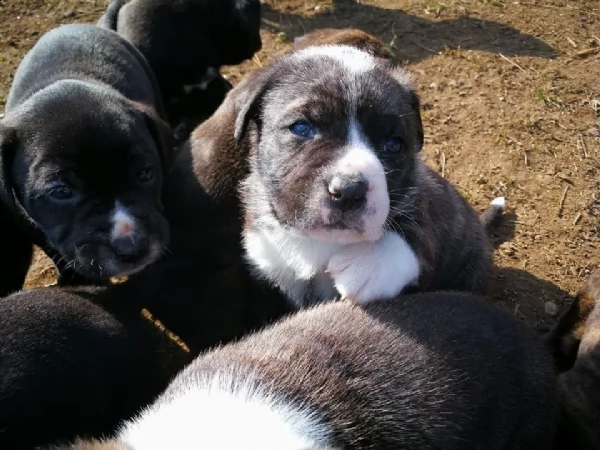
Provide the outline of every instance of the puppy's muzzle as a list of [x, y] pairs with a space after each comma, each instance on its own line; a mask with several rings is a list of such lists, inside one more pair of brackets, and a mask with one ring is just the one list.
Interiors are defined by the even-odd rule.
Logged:
[[125, 236], [116, 238], [111, 241], [111, 246], [115, 254], [120, 261], [128, 263], [134, 263], [143, 258], [149, 253], [149, 240], [144, 237], [132, 235]]
[[341, 176], [337, 175], [328, 184], [329, 200], [331, 207], [339, 210], [343, 212], [347, 212], [357, 210], [364, 206], [367, 201], [367, 195], [369, 188], [368, 182], [362, 175], [353, 177], [347, 176]]

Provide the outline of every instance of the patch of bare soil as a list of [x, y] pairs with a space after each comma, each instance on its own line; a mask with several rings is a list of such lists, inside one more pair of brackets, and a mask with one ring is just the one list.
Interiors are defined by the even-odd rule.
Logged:
[[[600, 81], [600, 4], [595, 0], [564, 1], [554, 0], [509, 1], [493, 0], [327, 0], [272, 0], [264, 2], [263, 49], [253, 60], [225, 71], [235, 84], [249, 70], [267, 63], [275, 56], [288, 51], [295, 36], [320, 27], [357, 27], [373, 34], [391, 46], [412, 73], [422, 100], [426, 142], [423, 152], [428, 164], [454, 183], [477, 208], [482, 209], [496, 196], [503, 195], [507, 198], [508, 212], [493, 238], [496, 245], [495, 259], [497, 266], [490, 297], [531, 324], [552, 323], [556, 316], [546, 302], [552, 302], [560, 313], [589, 272], [600, 263]], [[104, 0], [75, 1], [0, 0], [0, 109], [20, 59], [44, 31], [59, 24], [73, 22], [94, 22], [103, 12]], [[28, 280], [29, 288], [54, 282], [54, 272], [46, 258], [37, 255]]]

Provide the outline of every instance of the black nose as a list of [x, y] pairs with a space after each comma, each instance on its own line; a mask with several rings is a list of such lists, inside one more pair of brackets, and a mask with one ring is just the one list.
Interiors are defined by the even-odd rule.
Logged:
[[368, 190], [368, 182], [361, 177], [350, 178], [335, 176], [328, 186], [331, 201], [334, 205], [334, 206], [344, 211], [347, 211], [360, 208], [365, 203]]
[[130, 236], [118, 237], [112, 241], [112, 246], [115, 253], [121, 261], [132, 262], [140, 258], [146, 253], [148, 244], [147, 239]]

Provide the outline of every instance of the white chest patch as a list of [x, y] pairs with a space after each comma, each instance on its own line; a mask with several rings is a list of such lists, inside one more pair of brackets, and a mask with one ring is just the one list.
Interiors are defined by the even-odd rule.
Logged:
[[192, 384], [183, 387], [176, 396], [168, 401], [158, 402], [142, 413], [140, 417], [126, 424], [119, 433], [119, 440], [129, 445], [134, 450], [197, 450], [201, 449], [220, 450], [304, 450], [327, 444], [326, 431], [315, 416], [309, 412], [295, 407], [272, 395], [252, 390], [248, 385], [237, 385], [228, 376], [204, 380], [192, 379]]
[[325, 242], [302, 236], [297, 236], [278, 226], [274, 230], [249, 230], [244, 233], [244, 244], [247, 257], [261, 275], [275, 284], [285, 293], [295, 306], [300, 307], [305, 306], [309, 287], [314, 277], [316, 288], [321, 299], [334, 298], [336, 294], [332, 280], [323, 272], [332, 256], [342, 248], [341, 244]]

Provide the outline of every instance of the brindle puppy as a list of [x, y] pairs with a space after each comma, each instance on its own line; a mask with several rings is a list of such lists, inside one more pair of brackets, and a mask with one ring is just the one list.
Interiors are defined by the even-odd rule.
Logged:
[[[245, 207], [244, 244], [248, 259], [258, 274], [280, 288], [297, 307], [335, 297], [337, 293], [360, 302], [393, 297], [402, 291], [447, 289], [484, 292], [492, 266], [490, 245], [484, 225], [474, 210], [445, 179], [424, 165], [418, 155], [424, 142], [418, 97], [411, 85], [407, 73], [396, 65], [350, 46], [323, 46], [309, 47], [280, 58], [248, 81], [239, 101], [234, 137], [250, 149], [250, 174], [242, 185], [241, 196]], [[503, 199], [497, 199], [484, 217], [485, 222], [503, 207]]]
[[555, 445], [556, 450], [566, 450], [574, 448], [581, 450], [597, 450], [600, 446], [600, 269], [596, 269], [581, 290], [572, 308], [564, 315], [558, 327], [562, 332], [562, 350], [575, 351], [576, 357], [573, 367], [560, 374], [558, 384], [562, 415], [559, 431]]

